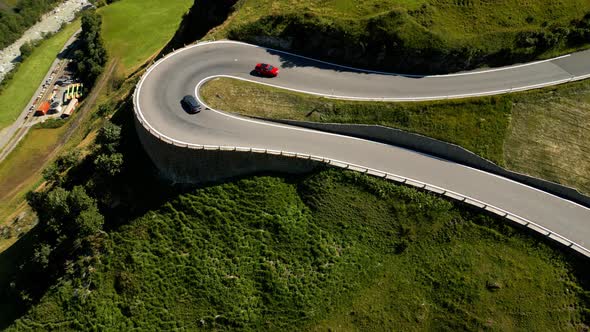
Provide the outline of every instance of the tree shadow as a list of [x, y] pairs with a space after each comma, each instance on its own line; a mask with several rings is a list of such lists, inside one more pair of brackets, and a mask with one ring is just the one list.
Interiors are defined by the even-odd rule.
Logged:
[[25, 234], [15, 243], [0, 254], [0, 294], [0, 330], [3, 330], [9, 326], [16, 320], [25, 314], [29, 308], [38, 303], [49, 287], [54, 280], [36, 270], [31, 262], [34, 254], [34, 245], [37, 241], [39, 237], [38, 228], [34, 228]]
[[74, 57], [74, 52], [79, 48], [80, 44], [80, 42], [78, 38], [79, 34], [80, 33], [78, 33], [75, 40], [57, 55], [57, 59], [61, 60], [68, 59], [73, 59]]

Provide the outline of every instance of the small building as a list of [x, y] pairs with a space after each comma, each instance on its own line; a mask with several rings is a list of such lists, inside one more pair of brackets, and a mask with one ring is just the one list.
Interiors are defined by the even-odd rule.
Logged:
[[45, 101], [40, 104], [35, 113], [35, 116], [42, 116], [46, 115], [50, 108], [50, 103], [47, 101]]
[[74, 98], [73, 98], [68, 104], [65, 109], [61, 116], [61, 118], [66, 118], [73, 114], [74, 110], [78, 103], [78, 99]]

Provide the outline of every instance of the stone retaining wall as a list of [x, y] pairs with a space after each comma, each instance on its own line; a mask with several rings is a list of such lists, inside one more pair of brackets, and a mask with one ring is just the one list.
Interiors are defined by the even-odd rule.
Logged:
[[192, 147], [178, 146], [167, 142], [156, 137], [147, 131], [145, 127], [135, 117], [136, 129], [143, 147], [160, 172], [163, 177], [175, 183], [203, 183], [219, 181], [243, 175], [270, 172], [277, 172], [293, 174], [309, 172], [322, 164], [321, 162], [268, 153], [263, 150], [258, 152], [252, 152], [229, 150], [209, 147], [198, 149]]
[[402, 147], [425, 153], [508, 178], [572, 201], [590, 208], [590, 197], [584, 195], [572, 188], [552, 182], [508, 170], [497, 165], [457, 145], [420, 135], [393, 128], [376, 125], [368, 125], [324, 123], [288, 120], [276, 120], [271, 121], [334, 133], [366, 139]]

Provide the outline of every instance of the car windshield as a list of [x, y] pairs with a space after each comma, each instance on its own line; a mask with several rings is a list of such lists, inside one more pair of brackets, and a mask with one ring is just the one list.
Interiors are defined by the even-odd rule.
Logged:
[[194, 106], [198, 106], [198, 102], [191, 96], [188, 96], [188, 95], [184, 97], [184, 101], [191, 106], [196, 107]]

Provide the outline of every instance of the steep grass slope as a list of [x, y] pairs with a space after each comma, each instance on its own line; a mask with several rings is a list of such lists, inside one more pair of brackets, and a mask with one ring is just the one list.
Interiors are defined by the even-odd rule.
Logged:
[[331, 170], [300, 178], [256, 177], [196, 190], [171, 200], [111, 234], [106, 240], [103, 254], [85, 260], [87, 268], [70, 274], [48, 292], [39, 304], [13, 326], [12, 330], [41, 329], [77, 330], [96, 329], [130, 330], [212, 329], [217, 330], [343, 330], [442, 330], [584, 330], [590, 323], [587, 280], [577, 278], [589, 271], [546, 245], [492, 218], [466, 210], [435, 196], [354, 173]]
[[276, 47], [285, 48], [333, 61], [371, 68], [418, 73], [435, 73], [455, 71], [485, 65], [497, 65], [549, 56], [577, 48], [586, 47], [590, 44], [590, 2], [582, 0], [567, 0], [558, 2], [550, 0], [527, 1], [513, 0], [490, 1], [482, 0], [366, 0], [362, 1], [342, 0], [321, 1], [317, 0], [295, 1], [279, 0], [244, 0], [237, 3], [236, 11], [225, 25], [211, 33], [211, 37], [227, 37]]

